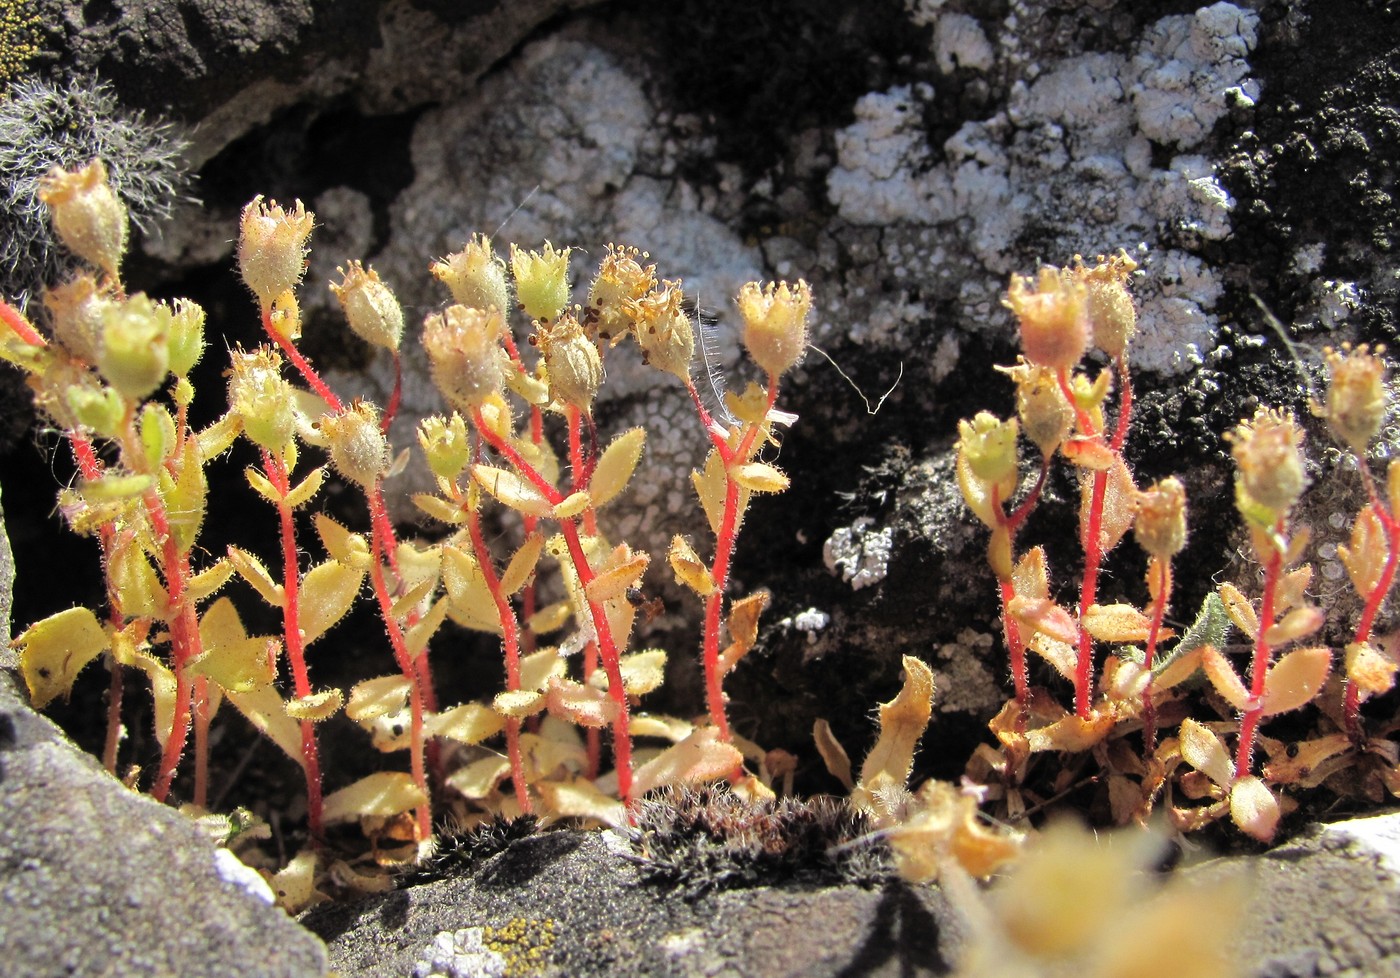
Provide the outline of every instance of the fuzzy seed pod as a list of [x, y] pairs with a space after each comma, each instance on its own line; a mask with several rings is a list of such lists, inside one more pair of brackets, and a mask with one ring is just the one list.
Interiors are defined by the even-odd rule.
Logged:
[[99, 159], [72, 173], [56, 166], [40, 182], [39, 199], [49, 207], [55, 232], [68, 249], [115, 280], [127, 246], [128, 220], [126, 205], [111, 190], [105, 166]]
[[198, 303], [179, 297], [170, 308], [171, 317], [169, 347], [170, 351], [170, 371], [177, 377], [185, 378], [202, 357], [204, 342], [205, 311]]
[[342, 476], [369, 489], [388, 471], [390, 459], [389, 447], [381, 428], [378, 410], [370, 402], [356, 401], [342, 414], [321, 418], [320, 427], [327, 440], [332, 463]]
[[1004, 497], [1014, 490], [1019, 464], [1017, 449], [1019, 427], [1016, 419], [1002, 420], [988, 412], [980, 412], [970, 421], [961, 419], [958, 424], [960, 437], [956, 446], [974, 475], [985, 484], [1002, 487]]
[[304, 272], [307, 241], [314, 226], [314, 214], [304, 210], [299, 199], [288, 212], [274, 202], [264, 203], [260, 194], [244, 208], [241, 218], [238, 257], [241, 274], [245, 282], [257, 297], [263, 309], [270, 309], [274, 301], [285, 292], [293, 290], [300, 282]]
[[509, 311], [509, 292], [505, 263], [494, 253], [489, 237], [476, 233], [463, 249], [433, 263], [429, 270], [432, 275], [447, 286], [455, 303], [471, 308], [486, 310], [494, 307], [504, 314]]
[[1168, 477], [1137, 494], [1134, 534], [1139, 545], [1149, 555], [1168, 561], [1184, 548], [1187, 533], [1186, 508], [1186, 497], [1183, 484], [1176, 477]]
[[1051, 265], [1042, 268], [1035, 280], [1025, 276], [1013, 275], [1005, 301], [1019, 319], [1023, 353], [1028, 361], [1055, 370], [1071, 370], [1083, 357], [1089, 341], [1089, 324], [1084, 286]]
[[398, 351], [404, 327], [403, 311], [395, 295], [373, 269], [367, 269], [358, 260], [350, 262], [347, 269], [337, 268], [342, 277], [342, 282], [330, 284], [331, 290], [337, 297], [350, 327], [355, 334], [369, 343], [394, 351]]
[[589, 411], [603, 378], [602, 362], [596, 346], [584, 333], [576, 317], [570, 312], [560, 317], [553, 327], [542, 328], [540, 336], [551, 396], [556, 400], [575, 407], [584, 412]]
[[1028, 363], [1023, 356], [1015, 367], [996, 368], [1011, 378], [1016, 385], [1017, 412], [1024, 432], [1028, 439], [1037, 446], [1046, 458], [1051, 457], [1070, 434], [1074, 423], [1074, 413], [1052, 372], [1043, 367]]
[[125, 301], [104, 306], [102, 320], [103, 332], [98, 354], [97, 366], [105, 380], [126, 397], [137, 400], [147, 397], [160, 386], [169, 371], [169, 336], [172, 317], [168, 308], [160, 305], [143, 294], [136, 294]]
[[516, 292], [520, 305], [527, 315], [536, 320], [550, 321], [560, 316], [569, 300], [568, 266], [571, 249], [555, 250], [550, 242], [546, 241], [542, 252], [524, 251], [513, 245], [511, 249], [511, 264], [516, 283]]
[[619, 339], [632, 327], [639, 315], [635, 304], [646, 301], [656, 287], [655, 265], [641, 263], [649, 256], [635, 248], [609, 244], [607, 253], [600, 264], [598, 274], [590, 288], [588, 299], [589, 316], [596, 321], [598, 335], [604, 339]]
[[1087, 311], [1094, 345], [1112, 358], [1122, 357], [1136, 328], [1136, 313], [1132, 298], [1127, 288], [1127, 280], [1139, 265], [1120, 250], [1119, 254], [1107, 259], [1101, 258], [1095, 268], [1085, 268], [1077, 256], [1073, 273], [1086, 287]]
[[258, 446], [276, 454], [281, 454], [291, 440], [296, 429], [295, 395], [292, 386], [281, 375], [281, 357], [275, 350], [265, 346], [250, 353], [237, 350], [232, 353], [228, 398], [231, 412], [240, 418], [245, 434]]
[[768, 373], [775, 377], [785, 372], [797, 363], [806, 351], [806, 323], [811, 307], [811, 292], [807, 282], [799, 280], [794, 287], [785, 282], [771, 283], [762, 288], [757, 282], [746, 283], [741, 289], [737, 299], [744, 326], [743, 342], [753, 360]]
[[[1251, 420], [1243, 422], [1229, 435], [1237, 468], [1237, 493], [1243, 514], [1250, 519], [1260, 516], [1270, 521], [1280, 518], [1298, 501], [1307, 483], [1301, 447], [1303, 434], [1290, 412], [1260, 409]], [[1254, 511], [1254, 506], [1265, 508], [1269, 513], [1261, 514]]]
[[494, 308], [485, 311], [454, 304], [442, 312], [425, 317], [422, 342], [429, 356], [433, 380], [449, 403], [458, 410], [467, 413], [478, 407], [491, 395], [501, 390], [504, 380], [499, 353], [504, 322], [502, 310]]
[[638, 342], [642, 350], [644, 362], [676, 376], [684, 382], [689, 380], [695, 344], [692, 322], [682, 307], [683, 295], [678, 282], [666, 282], [663, 291], [649, 295], [633, 305], [637, 312], [635, 329]]
[[1381, 356], [1383, 349], [1378, 347], [1373, 354], [1365, 344], [1353, 350], [1344, 345], [1341, 352], [1328, 348], [1325, 352], [1329, 373], [1329, 383], [1324, 413], [1333, 434], [1359, 456], [1364, 456], [1370, 443], [1379, 432], [1386, 413], [1385, 366]]
[[90, 364], [96, 364], [102, 339], [103, 310], [115, 304], [115, 300], [99, 292], [92, 274], [84, 273], [44, 293], [44, 302], [49, 314], [54, 334], [61, 345], [74, 356]]

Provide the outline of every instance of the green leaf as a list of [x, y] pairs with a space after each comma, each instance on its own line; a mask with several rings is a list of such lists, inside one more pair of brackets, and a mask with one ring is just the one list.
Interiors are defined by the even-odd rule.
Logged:
[[1208, 593], [1195, 620], [1168, 655], [1157, 657], [1152, 669], [1154, 677], [1159, 676], [1179, 657], [1207, 645], [1220, 649], [1225, 647], [1231, 625], [1224, 603], [1216, 591]]

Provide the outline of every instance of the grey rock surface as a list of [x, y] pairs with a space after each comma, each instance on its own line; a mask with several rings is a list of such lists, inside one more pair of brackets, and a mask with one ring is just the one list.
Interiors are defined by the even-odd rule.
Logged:
[[47, 719], [35, 714], [15, 687], [14, 675], [0, 670], [0, 906], [0, 969], [7, 975], [42, 978], [142, 975], [146, 978], [322, 978], [326, 972], [325, 947], [271, 904], [271, 890], [247, 882], [250, 871], [219, 853], [204, 831], [183, 814], [124, 788], [74, 745]]
[[302, 919], [328, 942], [331, 966], [347, 978], [459, 978], [495, 974], [658, 976], [673, 978], [728, 975], [801, 976], [926, 976], [946, 974], [960, 924], [937, 889], [892, 882], [876, 888], [854, 886], [763, 888], [717, 892], [691, 899], [643, 881], [625, 840], [610, 833], [555, 832], [515, 842], [462, 877], [419, 886], [351, 907], [319, 908]]

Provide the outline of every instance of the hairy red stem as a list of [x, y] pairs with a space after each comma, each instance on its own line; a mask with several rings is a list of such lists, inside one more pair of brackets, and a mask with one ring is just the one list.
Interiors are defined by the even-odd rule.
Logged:
[[[1265, 577], [1259, 617], [1258, 633], [1256, 637], [1251, 669], [1251, 707], [1243, 714], [1235, 766], [1235, 778], [1242, 778], [1250, 774], [1253, 748], [1258, 725], [1263, 715], [1263, 701], [1268, 673], [1272, 657], [1272, 649], [1267, 634], [1274, 623], [1278, 587], [1283, 565], [1283, 549], [1271, 543], [1271, 553], [1265, 564]], [[1281, 518], [1273, 529], [1274, 537], [1281, 540], [1285, 522]]]

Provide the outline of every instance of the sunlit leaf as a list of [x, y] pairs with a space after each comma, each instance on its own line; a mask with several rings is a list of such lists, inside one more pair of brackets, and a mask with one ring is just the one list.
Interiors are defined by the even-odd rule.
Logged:
[[447, 546], [443, 548], [442, 578], [450, 601], [450, 609], [454, 619], [471, 628], [493, 634], [501, 634], [501, 624], [497, 607], [485, 577], [473, 556], [459, 547]]
[[1325, 646], [1293, 650], [1280, 658], [1269, 671], [1265, 683], [1262, 705], [1264, 715], [1269, 716], [1299, 708], [1311, 701], [1321, 689], [1331, 668], [1331, 650]]
[[311, 500], [320, 489], [324, 481], [325, 475], [325, 465], [313, 469], [297, 486], [292, 488], [287, 497], [286, 504], [293, 509], [300, 507]]
[[586, 727], [604, 727], [610, 724], [617, 715], [618, 706], [605, 691], [566, 679], [552, 677], [546, 688], [548, 708], [552, 714]]
[[472, 476], [479, 485], [505, 506], [529, 516], [548, 517], [552, 514], [554, 503], [547, 499], [535, 485], [515, 472], [481, 464], [472, 465]]
[[1230, 814], [1237, 827], [1253, 838], [1263, 843], [1272, 842], [1281, 814], [1278, 800], [1261, 779], [1249, 774], [1235, 782], [1230, 790]]
[[316, 513], [313, 518], [316, 530], [328, 555], [337, 562], [359, 568], [368, 569], [371, 558], [370, 548], [363, 534], [351, 532], [324, 514]]
[[363, 722], [403, 710], [407, 703], [410, 691], [410, 681], [401, 674], [378, 677], [360, 682], [352, 688], [344, 711], [352, 721]]
[[639, 767], [634, 773], [633, 790], [637, 796], [664, 785], [700, 784], [726, 777], [742, 765], [742, 755], [733, 745], [720, 740], [716, 728], [707, 726], [697, 728], [684, 740], [667, 748], [654, 758]]
[[463, 524], [467, 520], [467, 515], [458, 503], [443, 498], [429, 493], [414, 493], [411, 497], [412, 502], [423, 512], [432, 518], [451, 525]]
[[1325, 616], [1321, 609], [1309, 605], [1292, 609], [1281, 619], [1264, 631], [1266, 640], [1271, 646], [1276, 647], [1310, 636], [1325, 624]]
[[589, 601], [602, 602], [625, 596], [628, 589], [636, 585], [649, 564], [650, 556], [644, 551], [633, 552], [626, 544], [621, 544], [613, 550], [604, 566], [585, 589]]
[[622, 433], [612, 440], [599, 458], [591, 479], [589, 487], [595, 508], [601, 508], [618, 496], [626, 487], [634, 472], [642, 453], [646, 436], [645, 428], [635, 427]]
[[109, 646], [108, 636], [92, 611], [83, 607], [74, 607], [51, 616], [33, 625], [14, 641], [19, 648], [20, 667], [34, 707], [40, 710], [59, 695], [67, 696], [81, 670]]
[[627, 824], [626, 808], [623, 804], [598, 790], [593, 783], [581, 778], [572, 778], [564, 781], [544, 781], [534, 786], [539, 792], [545, 809], [559, 817], [590, 818], [615, 827], [621, 828]]
[[527, 536], [524, 542], [514, 555], [501, 578], [501, 589], [503, 594], [512, 595], [521, 590], [533, 576], [544, 546], [545, 539], [541, 533], [536, 532]]
[[332, 824], [349, 821], [365, 816], [387, 817], [411, 810], [426, 804], [427, 798], [407, 772], [375, 772], [325, 797], [323, 811], [324, 822]]
[[492, 702], [493, 709], [504, 716], [515, 718], [523, 718], [535, 715], [546, 707], [546, 694], [536, 689], [521, 689], [519, 690], [509, 690], [497, 693]]
[[428, 613], [405, 631], [405, 645], [410, 655], [415, 658], [427, 648], [429, 642], [446, 618], [449, 610], [449, 600], [444, 596], [433, 604]]
[[275, 582], [262, 562], [246, 551], [231, 545], [228, 550], [228, 561], [235, 571], [256, 590], [266, 603], [275, 608], [282, 608], [285, 601], [282, 585]]
[[849, 756], [832, 731], [829, 724], [825, 719], [819, 718], [814, 722], [813, 738], [819, 753], [829, 773], [836, 778], [849, 791], [855, 787]]
[[1257, 639], [1259, 630], [1259, 623], [1257, 615], [1250, 601], [1235, 587], [1227, 582], [1219, 586], [1218, 591], [1230, 618], [1240, 630], [1251, 640]]
[[1072, 714], [1045, 726], [1027, 731], [1025, 735], [1027, 745], [1032, 752], [1053, 751], [1077, 753], [1087, 750], [1101, 742], [1111, 733], [1116, 721], [1111, 711], [1106, 710], [1102, 712], [1093, 711], [1087, 718]]
[[218, 591], [234, 575], [234, 569], [226, 558], [221, 558], [203, 571], [191, 577], [187, 584], [186, 595], [189, 600], [199, 602]]
[[1345, 653], [1345, 669], [1348, 680], [1356, 684], [1362, 692], [1373, 695], [1385, 693], [1394, 686], [1397, 669], [1397, 662], [1369, 642], [1348, 644]]
[[746, 462], [732, 466], [730, 471], [731, 477], [741, 488], [758, 493], [779, 493], [784, 491], [790, 486], [790, 479], [775, 466], [759, 462]]
[[254, 688], [246, 692], [227, 691], [227, 698], [249, 721], [253, 726], [266, 735], [296, 763], [302, 763], [302, 735], [300, 724], [288, 715], [283, 702], [273, 686], [267, 685]]
[[[651, 649], [624, 655], [619, 659], [619, 665], [625, 690], [629, 696], [639, 696], [659, 688], [663, 684], [667, 653], [660, 649]], [[589, 683], [603, 690], [609, 689], [605, 670], [597, 669]]]
[[1073, 615], [1049, 599], [1039, 599], [1018, 595], [1007, 602], [1007, 611], [1019, 623], [1031, 631], [1044, 634], [1057, 641], [1072, 645], [1078, 642], [1078, 623]]
[[329, 689], [288, 700], [284, 706], [289, 716], [299, 721], [321, 722], [333, 716], [339, 711], [343, 701], [343, 693], [338, 689]]
[[714, 591], [716, 586], [708, 568], [698, 556], [687, 540], [680, 535], [674, 535], [668, 553], [668, 559], [677, 581], [688, 587], [702, 597], [706, 597]]
[[1195, 769], [1203, 773], [1215, 784], [1227, 788], [1234, 780], [1233, 764], [1225, 745], [1216, 734], [1201, 724], [1187, 717], [1182, 723], [1179, 735], [1179, 741], [1182, 758]]
[[305, 644], [309, 645], [319, 638], [348, 612], [358, 595], [364, 576], [363, 570], [332, 560], [319, 564], [306, 573], [301, 585], [300, 606], [301, 611], [300, 622]]
[[455, 771], [446, 778], [448, 786], [470, 800], [478, 800], [488, 798], [503, 780], [510, 775], [511, 763], [507, 757], [499, 755], [491, 755], [474, 761]]
[[[1098, 641], [1114, 643], [1146, 642], [1152, 621], [1134, 606], [1121, 603], [1108, 605], [1096, 604], [1090, 606], [1083, 619], [1083, 625], [1092, 637]], [[1163, 639], [1172, 637], [1170, 629], [1161, 629], [1158, 636]]]
[[732, 602], [728, 620], [728, 626], [731, 643], [721, 652], [717, 666], [720, 676], [728, 675], [757, 642], [760, 615], [770, 604], [770, 593], [761, 590]]
[[905, 679], [899, 694], [892, 700], [878, 706], [879, 737], [863, 763], [860, 775], [860, 786], [869, 787], [881, 774], [895, 785], [904, 786], [912, 769], [914, 751], [927, 726], [931, 716], [934, 682], [932, 670], [920, 660], [907, 655], [902, 657]]
[[1207, 677], [1223, 698], [1238, 710], [1243, 711], [1249, 709], [1253, 697], [1241, 678], [1227, 659], [1213, 646], [1207, 646], [1202, 650], [1201, 665]]
[[504, 727], [504, 719], [493, 710], [479, 703], [469, 702], [451, 708], [429, 718], [425, 724], [429, 735], [446, 738], [464, 744], [475, 744], [501, 731]]

